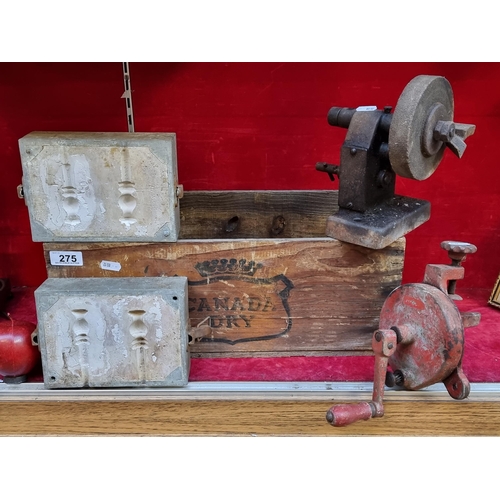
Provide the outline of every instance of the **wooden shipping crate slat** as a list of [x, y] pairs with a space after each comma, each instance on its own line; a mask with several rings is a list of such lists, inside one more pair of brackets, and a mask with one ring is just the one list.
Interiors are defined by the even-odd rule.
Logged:
[[201, 191], [185, 192], [180, 202], [180, 239], [229, 239], [252, 238], [292, 238], [321, 237], [325, 236], [327, 217], [338, 211], [338, 191], [325, 191]]
[[[336, 351], [370, 350], [371, 334], [377, 326], [380, 309], [388, 293], [400, 283], [404, 246], [403, 238], [384, 250], [372, 250], [326, 238], [313, 239], [220, 241], [190, 240], [169, 244], [81, 244], [77, 245], [45, 244], [46, 250], [81, 250], [83, 255], [83, 266], [66, 267], [47, 264], [49, 277], [187, 276], [189, 288], [190, 319], [193, 327], [205, 320], [212, 328], [215, 337], [198, 342], [191, 346], [192, 354], [246, 355], [264, 353], [275, 355], [289, 355], [293, 353], [327, 354]], [[102, 261], [118, 262], [121, 266], [121, 271], [103, 270], [100, 266]]]

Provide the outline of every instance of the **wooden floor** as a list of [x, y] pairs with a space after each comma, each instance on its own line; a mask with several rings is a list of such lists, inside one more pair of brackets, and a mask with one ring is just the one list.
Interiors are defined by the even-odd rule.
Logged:
[[[256, 399], [241, 397], [232, 400], [202, 399], [165, 400], [161, 398], [102, 400], [57, 400], [33, 397], [27, 400], [0, 397], [0, 435], [5, 436], [73, 436], [126, 435], [145, 436], [394, 436], [500, 436], [500, 396], [495, 393], [478, 393], [463, 401], [454, 401], [442, 394], [420, 392], [388, 394], [385, 403], [385, 417], [360, 422], [344, 428], [334, 428], [325, 421], [325, 414], [332, 404], [342, 402], [338, 395], [310, 400], [294, 400], [293, 396], [270, 399]], [[351, 393], [344, 401], [350, 402], [370, 399], [364, 393], [358, 398]]]

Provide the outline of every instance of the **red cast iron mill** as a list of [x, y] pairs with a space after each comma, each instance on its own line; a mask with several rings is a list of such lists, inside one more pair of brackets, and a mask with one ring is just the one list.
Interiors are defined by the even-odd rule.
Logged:
[[332, 406], [325, 416], [330, 425], [338, 427], [384, 415], [383, 399], [385, 386], [399, 386], [407, 390], [418, 390], [442, 381], [452, 398], [459, 400], [469, 397], [470, 384], [462, 369], [462, 360], [464, 348], [464, 328], [479, 325], [480, 314], [471, 312], [461, 313], [453, 302], [462, 298], [455, 294], [456, 281], [464, 278], [464, 269], [461, 265], [467, 254], [476, 252], [476, 246], [465, 242], [445, 241], [441, 245], [453, 262], [449, 265], [428, 264], [426, 268], [423, 282], [403, 285], [393, 290], [384, 303], [381, 312], [379, 326], [372, 338], [372, 348], [375, 354], [374, 383], [372, 401]]

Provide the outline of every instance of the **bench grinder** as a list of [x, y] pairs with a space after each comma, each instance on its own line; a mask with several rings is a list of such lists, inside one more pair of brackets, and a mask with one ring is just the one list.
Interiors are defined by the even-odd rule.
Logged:
[[474, 133], [475, 125], [454, 123], [454, 100], [450, 83], [443, 76], [419, 75], [409, 82], [399, 98], [395, 110], [388, 106], [381, 110], [372, 105], [355, 108], [334, 107], [329, 110], [327, 119], [330, 125], [348, 129], [341, 151], [339, 166], [321, 162], [316, 165], [317, 170], [327, 173], [333, 179], [335, 175], [339, 177], [338, 212], [328, 218], [326, 234], [339, 240], [374, 249], [383, 248], [428, 220], [430, 216], [430, 202], [395, 194], [396, 174], [409, 179], [423, 180], [431, 176], [441, 161], [447, 147], [460, 159], [466, 149], [465, 139]]

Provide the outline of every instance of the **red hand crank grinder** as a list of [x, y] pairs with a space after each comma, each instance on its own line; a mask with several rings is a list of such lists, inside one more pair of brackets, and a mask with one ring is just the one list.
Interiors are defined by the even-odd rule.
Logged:
[[455, 294], [456, 281], [464, 278], [464, 269], [461, 265], [467, 254], [473, 253], [478, 249], [469, 243], [445, 241], [440, 245], [448, 254], [452, 261], [451, 265], [427, 264], [423, 282], [403, 285], [395, 289], [387, 298], [381, 310], [379, 329], [375, 331], [372, 340], [372, 347], [375, 354], [375, 364], [373, 393], [371, 402], [335, 405], [326, 414], [327, 421], [337, 427], [347, 425], [354, 422], [384, 416], [383, 398], [385, 385], [391, 387], [396, 385], [408, 390], [418, 390], [442, 381], [451, 397], [458, 400], [466, 398], [470, 391], [470, 384], [462, 369], [462, 359], [464, 347], [464, 328], [479, 325], [480, 313], [460, 313], [453, 300], [461, 300], [461, 297]]

